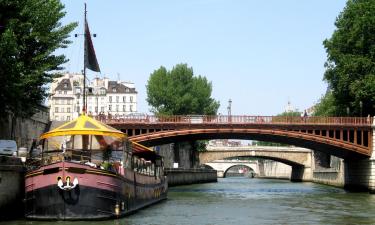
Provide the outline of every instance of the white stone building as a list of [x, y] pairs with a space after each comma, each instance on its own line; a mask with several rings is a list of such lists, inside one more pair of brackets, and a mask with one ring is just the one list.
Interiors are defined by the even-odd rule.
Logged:
[[[111, 81], [107, 78], [100, 78], [96, 77], [90, 82], [86, 82], [87, 104], [87, 113], [93, 115], [103, 114], [121, 117], [132, 113], [137, 112], [137, 94], [134, 83], [117, 81]], [[77, 118], [80, 113], [82, 113], [83, 105], [83, 74], [66, 74], [63, 76], [55, 79], [50, 88], [50, 95], [49, 99], [50, 115], [51, 120], [62, 121], [68, 121]]]

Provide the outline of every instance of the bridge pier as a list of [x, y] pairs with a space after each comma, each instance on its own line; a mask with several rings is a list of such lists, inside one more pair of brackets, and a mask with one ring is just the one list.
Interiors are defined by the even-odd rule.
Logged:
[[220, 178], [224, 178], [224, 175], [225, 171], [219, 170], [217, 170], [217, 177]]
[[312, 181], [312, 178], [313, 172], [311, 167], [301, 166], [299, 166], [295, 165], [297, 166], [292, 166], [291, 178], [289, 179], [293, 182], [305, 182]]
[[345, 184], [344, 188], [355, 191], [361, 191], [368, 190], [371, 194], [375, 194], [375, 136], [375, 119], [372, 125], [373, 132], [372, 130], [372, 143], [370, 143], [372, 147], [372, 154], [369, 159], [357, 160], [356, 161], [352, 160], [344, 160], [345, 170]]
[[345, 188], [349, 190], [357, 191], [361, 191], [368, 190], [370, 193], [375, 194], [375, 158], [371, 157], [370, 159], [367, 159], [355, 161], [344, 161], [345, 167]]

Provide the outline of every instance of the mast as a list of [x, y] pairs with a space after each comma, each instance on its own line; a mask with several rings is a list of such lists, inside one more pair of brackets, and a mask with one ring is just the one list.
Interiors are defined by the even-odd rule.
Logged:
[[[84, 56], [84, 63], [83, 74], [84, 78], [83, 83], [83, 106], [82, 110], [83, 114], [86, 114], [86, 56]], [[86, 7], [86, 3], [84, 3], [84, 35], [85, 39], [84, 44], [86, 49], [87, 48], [86, 37], [87, 33], [86, 32], [87, 21], [86, 18], [87, 12]], [[85, 52], [84, 50], [84, 54], [87, 54], [86, 50]]]

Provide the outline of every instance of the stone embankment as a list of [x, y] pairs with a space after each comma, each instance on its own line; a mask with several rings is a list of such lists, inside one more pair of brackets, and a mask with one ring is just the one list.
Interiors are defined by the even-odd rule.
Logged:
[[171, 186], [185, 185], [192, 184], [200, 183], [217, 182], [217, 172], [216, 170], [204, 169], [192, 169], [168, 168], [170, 169], [165, 169], [165, 175], [167, 176], [168, 180], [168, 185]]

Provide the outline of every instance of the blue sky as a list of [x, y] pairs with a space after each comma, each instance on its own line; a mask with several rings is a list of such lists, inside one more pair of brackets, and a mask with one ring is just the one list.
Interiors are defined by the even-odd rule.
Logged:
[[[219, 113], [227, 114], [228, 99], [232, 99], [232, 115], [273, 115], [283, 112], [288, 101], [295, 107], [302, 110], [311, 106], [325, 93], [327, 86], [323, 80], [324, 64], [327, 56], [322, 44], [323, 40], [330, 37], [335, 29], [334, 24], [336, 18], [345, 6], [346, 0], [316, 0], [312, 1], [302, 0], [168, 0], [147, 1], [91, 0], [87, 2], [90, 31], [99, 35], [93, 40], [102, 74], [117, 81], [118, 73], [121, 80], [134, 82], [138, 91], [138, 111], [147, 113], [150, 109], [146, 101], [146, 84], [151, 73], [162, 65], [170, 69], [177, 63], [186, 63], [193, 68], [196, 75], [206, 76], [213, 86], [212, 96], [221, 102]], [[82, 70], [83, 60], [83, 38], [74, 38], [69, 48], [59, 51], [67, 56], [70, 60], [66, 65], [66, 71], [77, 72]], [[84, 0], [62, 0], [67, 14], [62, 23], [77, 21], [79, 25], [73, 33], [82, 33]], [[89, 72], [89, 78], [94, 78], [95, 72]]]

